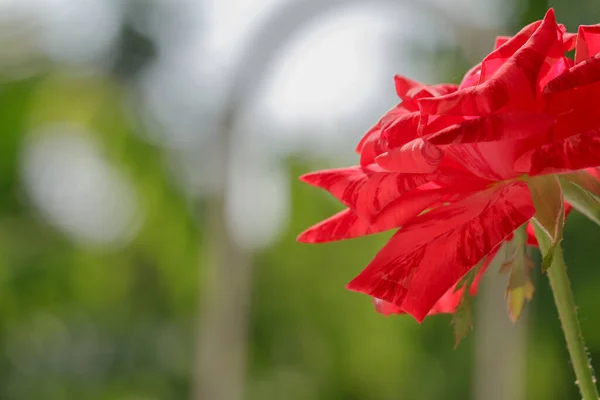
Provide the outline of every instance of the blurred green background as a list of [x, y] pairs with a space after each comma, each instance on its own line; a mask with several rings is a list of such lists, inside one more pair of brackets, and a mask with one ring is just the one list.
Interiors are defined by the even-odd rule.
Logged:
[[[0, 8], [0, 399], [76, 399], [339, 400], [439, 399], [509, 400], [532, 399], [565, 400], [579, 398], [546, 278], [535, 269], [536, 294], [525, 315], [515, 328], [507, 320], [503, 292], [506, 278], [490, 270], [476, 302], [475, 329], [455, 351], [449, 315], [428, 318], [421, 326], [409, 317], [377, 315], [367, 297], [345, 291], [343, 286], [367, 264], [389, 235], [318, 246], [296, 244], [295, 237], [301, 230], [341, 209], [330, 197], [297, 181], [298, 175], [318, 168], [353, 163], [352, 148], [359, 137], [394, 101], [392, 74], [416, 72], [419, 78], [454, 81], [492, 47], [494, 35], [514, 33], [521, 25], [542, 17], [548, 5], [545, 1], [421, 2], [408, 6], [403, 2], [239, 1], [2, 1]], [[376, 10], [375, 22], [390, 10], [403, 15], [411, 9], [426, 23], [411, 36], [397, 31], [392, 12], [385, 44], [366, 42], [367, 47], [381, 46], [386, 56], [373, 73], [382, 78], [379, 93], [356, 84], [352, 73], [342, 83], [322, 78], [302, 104], [323, 108], [325, 93], [342, 86], [351, 97], [368, 99], [351, 118], [334, 106], [313, 119], [296, 104], [294, 86], [281, 103], [274, 94], [261, 110], [252, 107], [265, 93], [276, 64], [305, 31], [345, 13], [350, 6], [354, 15]], [[600, 368], [600, 336], [598, 242], [600, 229], [573, 212], [568, 221], [565, 248], [583, 329], [595, 367]], [[554, 1], [550, 4], [567, 27], [600, 22], [600, 1]], [[350, 43], [351, 72], [364, 61], [358, 44], [342, 30], [317, 31], [317, 36], [342, 32], [340, 43]], [[229, 53], [219, 32], [231, 32], [239, 21], [250, 21], [253, 28], [229, 40], [238, 46]], [[316, 68], [304, 73], [307, 80], [336, 60], [317, 59]], [[288, 111], [280, 120], [267, 118], [274, 110]], [[238, 15], [233, 22], [215, 15]]]

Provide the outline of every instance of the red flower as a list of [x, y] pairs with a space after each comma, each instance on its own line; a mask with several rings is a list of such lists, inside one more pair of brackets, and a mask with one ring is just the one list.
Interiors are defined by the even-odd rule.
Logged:
[[[385, 314], [407, 312], [421, 322], [427, 314], [455, 311], [463, 290], [454, 291], [457, 282], [487, 255], [491, 255], [519, 227], [536, 217], [554, 240], [560, 241], [565, 212], [558, 179], [544, 176], [600, 166], [600, 115], [595, 109], [600, 93], [600, 26], [580, 27], [577, 35], [568, 34], [554, 19], [551, 9], [544, 19], [528, 25], [511, 38], [498, 38], [494, 51], [467, 73], [460, 85], [425, 85], [396, 76], [396, 91], [402, 102], [388, 112], [363, 138], [356, 148], [360, 158], [360, 166], [311, 173], [300, 178], [305, 182], [326, 189], [348, 208], [299, 235], [299, 241], [313, 243], [352, 238], [395, 228], [400, 228], [368, 266], [348, 285], [349, 289], [365, 293], [375, 298], [377, 309]], [[576, 46], [575, 62], [564, 55]], [[477, 289], [478, 277], [468, 289], [473, 295]]]

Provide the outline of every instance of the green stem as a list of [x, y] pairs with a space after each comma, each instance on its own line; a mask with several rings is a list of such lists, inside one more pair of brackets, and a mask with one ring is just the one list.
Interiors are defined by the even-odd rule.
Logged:
[[[552, 290], [568, 349], [580, 392], [584, 400], [598, 400], [600, 396], [597, 390], [589, 358], [579, 324], [573, 294], [567, 272], [567, 267], [564, 261], [561, 245], [557, 245], [554, 254], [553, 261], [547, 272], [550, 284]], [[548, 236], [534, 223], [536, 234], [542, 253], [545, 255], [551, 246]]]

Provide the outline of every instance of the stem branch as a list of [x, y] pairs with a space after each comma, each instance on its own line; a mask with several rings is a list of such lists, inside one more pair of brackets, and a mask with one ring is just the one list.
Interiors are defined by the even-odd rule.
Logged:
[[[559, 244], [555, 250], [553, 261], [547, 272], [550, 284], [552, 290], [568, 349], [580, 392], [584, 400], [598, 400], [600, 397], [596, 388], [595, 381], [578, 320], [573, 294], [567, 272], [567, 268], [563, 256], [562, 250]], [[542, 253], [545, 254], [551, 247], [550, 241], [547, 235], [534, 223], [536, 234]]]

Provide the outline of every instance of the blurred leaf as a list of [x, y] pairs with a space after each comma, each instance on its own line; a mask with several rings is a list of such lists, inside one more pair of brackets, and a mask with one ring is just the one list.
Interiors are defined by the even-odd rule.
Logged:
[[471, 307], [471, 301], [470, 288], [480, 270], [486, 262], [487, 257], [482, 260], [463, 277], [457, 284], [454, 290], [455, 294], [458, 291], [463, 290], [461, 300], [457, 309], [453, 315], [451, 323], [453, 327], [455, 339], [455, 344], [454, 348], [456, 349], [460, 343], [466, 336], [473, 326], [473, 317]]
[[453, 315], [451, 323], [453, 327], [455, 339], [455, 343], [454, 348], [456, 349], [460, 343], [466, 336], [473, 326], [473, 318], [471, 306], [471, 297], [468, 290], [465, 290], [457, 309]]
[[535, 289], [533, 283], [528, 279], [523, 286], [516, 288], [510, 290], [507, 294], [507, 302], [509, 313], [509, 317], [513, 323], [516, 323], [522, 313], [522, 312], [527, 301], [531, 301]]
[[505, 295], [506, 295], [509, 317], [513, 323], [516, 323], [524, 308], [526, 301], [531, 300], [534, 292], [534, 286], [530, 278], [530, 273], [533, 263], [526, 253], [526, 239], [527, 241], [526, 224], [515, 231], [513, 239], [506, 245], [506, 251], [510, 252], [501, 267], [500, 272], [509, 274], [509, 278]]
[[18, 160], [20, 153], [19, 148], [24, 137], [24, 131], [32, 97], [39, 83], [40, 78], [32, 78], [27, 80], [6, 82], [0, 88], [0, 110], [2, 110], [0, 121], [0, 193], [0, 212], [17, 212], [19, 207], [18, 202]]
[[599, 225], [600, 225], [600, 203], [594, 194], [568, 179], [561, 179], [561, 184], [565, 198], [575, 209], [592, 221]]

